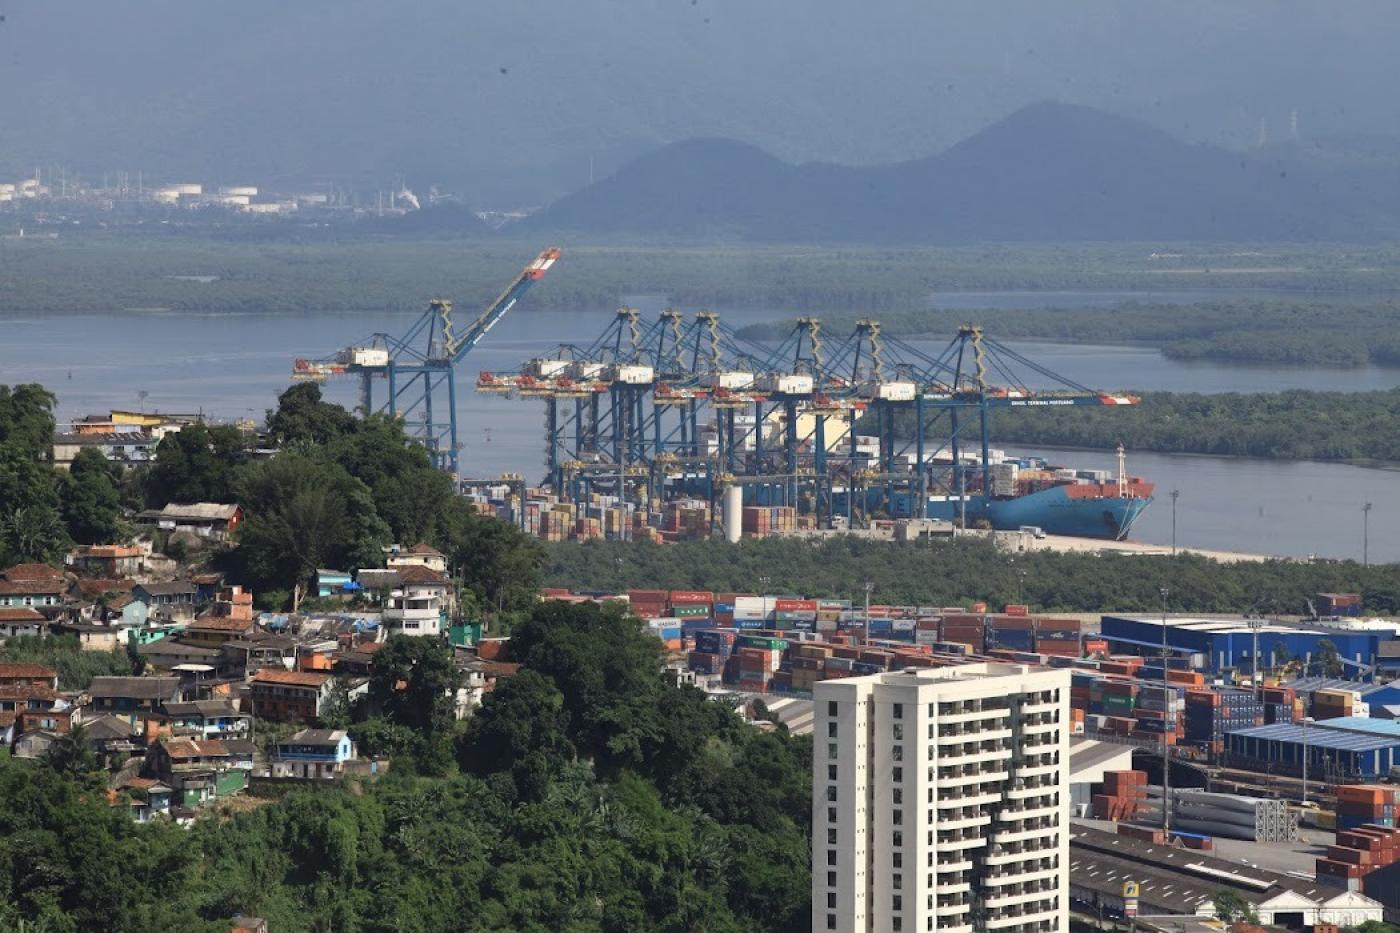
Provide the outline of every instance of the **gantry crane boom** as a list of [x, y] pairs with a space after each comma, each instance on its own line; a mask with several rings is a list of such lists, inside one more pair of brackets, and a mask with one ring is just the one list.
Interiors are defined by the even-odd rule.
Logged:
[[[322, 381], [330, 376], [357, 375], [361, 378], [361, 410], [364, 415], [384, 414], [403, 419], [406, 429], [427, 447], [437, 466], [458, 472], [459, 454], [455, 392], [455, 367], [520, 300], [533, 284], [543, 277], [562, 254], [555, 246], [543, 250], [460, 335], [456, 332], [450, 300], [433, 298], [428, 308], [401, 337], [379, 333], [328, 358], [317, 360], [296, 359], [292, 378]], [[388, 386], [387, 399], [377, 407], [373, 399], [373, 379], [386, 378]], [[447, 415], [434, 414], [434, 394], [445, 387]]]

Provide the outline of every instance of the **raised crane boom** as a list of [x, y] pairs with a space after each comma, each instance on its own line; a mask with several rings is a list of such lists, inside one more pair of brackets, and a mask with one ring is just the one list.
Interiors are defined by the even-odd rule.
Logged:
[[520, 274], [478, 317], [460, 337], [453, 332], [450, 312], [444, 321], [441, 344], [445, 357], [455, 364], [483, 339], [488, 332], [507, 314], [536, 281], [543, 277], [560, 257], [562, 251], [558, 248], [552, 247], [544, 250]]
[[[321, 381], [330, 376], [357, 375], [361, 378], [360, 410], [365, 414], [385, 414], [402, 419], [406, 430], [426, 445], [436, 464], [457, 474], [459, 454], [455, 392], [455, 367], [558, 260], [562, 251], [553, 247], [543, 250], [460, 335], [455, 330], [451, 301], [434, 298], [427, 309], [401, 337], [379, 333], [328, 358], [315, 360], [297, 359], [294, 363], [292, 379]], [[375, 405], [373, 382], [377, 377], [387, 380], [387, 397], [380, 405]], [[433, 403], [436, 390], [446, 391], [446, 413]]]

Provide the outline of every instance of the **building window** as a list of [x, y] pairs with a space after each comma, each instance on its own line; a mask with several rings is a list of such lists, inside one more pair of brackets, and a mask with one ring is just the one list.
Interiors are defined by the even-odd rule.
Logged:
[[838, 747], [836, 743], [829, 743], [828, 749], [830, 758], [838, 758], [839, 756]]
[[902, 782], [902, 767], [896, 766], [892, 768], [892, 780], [897, 783]]
[[902, 917], [896, 916], [892, 918], [891, 927], [893, 931], [902, 931]]
[[892, 876], [892, 886], [894, 890], [902, 890], [902, 874], [898, 873], [894, 873]]
[[837, 780], [837, 765], [828, 765], [828, 779], [832, 781]]
[[902, 745], [893, 745], [891, 753], [892, 760], [897, 762], [902, 761]]
[[834, 803], [837, 799], [837, 788], [835, 785], [827, 786], [827, 800]]
[[826, 916], [826, 927], [828, 930], [832, 930], [836, 929], [836, 915], [829, 913]]
[[836, 808], [832, 807], [828, 807], [828, 821], [834, 823], [838, 820]]
[[892, 790], [892, 802], [897, 805], [902, 804], [902, 789], [896, 788]]
[[904, 737], [904, 732], [902, 723], [895, 723], [893, 726], [893, 737], [895, 741], [902, 741]]
[[902, 825], [902, 810], [898, 809], [892, 810], [892, 821], [894, 825]]
[[828, 870], [827, 875], [827, 885], [834, 888], [837, 884], [836, 873]]
[[836, 902], [836, 894], [833, 892], [827, 894], [827, 907], [830, 909], [835, 909], [837, 905]]
[[829, 701], [827, 705], [827, 713], [829, 717], [836, 717], [838, 714], [838, 704], [834, 701]]
[[901, 848], [903, 844], [903, 838], [902, 831], [894, 831], [892, 834], [892, 846], [896, 848]]
[[902, 719], [902, 703], [896, 703], [892, 705], [892, 714], [894, 719]]
[[829, 849], [827, 853], [827, 863], [829, 866], [833, 866], [837, 864], [837, 854], [835, 849]]
[[837, 722], [829, 722], [828, 724], [827, 733], [829, 738], [837, 738]]
[[833, 845], [837, 844], [837, 828], [828, 828], [827, 833], [827, 841], [829, 845]]
[[902, 868], [902, 853], [896, 852], [892, 856], [892, 866], [897, 869]]
[[[892, 895], [892, 911], [902, 911], [902, 895]], [[897, 922], [899, 918], [895, 918]]]

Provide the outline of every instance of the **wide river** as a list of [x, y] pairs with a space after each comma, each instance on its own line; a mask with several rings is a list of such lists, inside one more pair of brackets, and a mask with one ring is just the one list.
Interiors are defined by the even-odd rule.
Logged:
[[[400, 333], [417, 315], [109, 312], [102, 314], [0, 316], [0, 384], [39, 381], [58, 393], [60, 421], [117, 407], [180, 412], [201, 411], [217, 419], [260, 418], [288, 385], [292, 358], [325, 356], [376, 331]], [[1372, 561], [1400, 561], [1400, 472], [1332, 464], [1267, 461], [1129, 452], [1129, 471], [1157, 483], [1158, 499], [1134, 528], [1133, 538], [1163, 545], [1171, 542], [1171, 489], [1178, 489], [1177, 538], [1179, 544], [1215, 549], [1361, 559], [1363, 504], [1370, 501], [1369, 552]], [[586, 346], [610, 323], [611, 312], [523, 312], [508, 316], [464, 362], [458, 415], [465, 473], [481, 477], [514, 470], [538, 480], [545, 446], [540, 403], [480, 395], [470, 390], [478, 370], [513, 372], [524, 361], [563, 341]], [[1400, 386], [1400, 370], [1365, 368], [1350, 370], [1176, 362], [1151, 349], [1019, 342], [1009, 345], [1051, 370], [1096, 388], [1251, 392], [1298, 388], [1352, 391]], [[1086, 304], [1099, 294], [1063, 293], [984, 293], [935, 296], [944, 307], [1024, 307], [1039, 304]], [[1112, 454], [1061, 451], [1052, 458], [1065, 464], [1112, 468]], [[1190, 301], [1214, 297], [1206, 292], [1113, 294], [1113, 300]], [[770, 311], [727, 311], [722, 318], [736, 327], [782, 316]], [[328, 383], [327, 396], [347, 404], [355, 403], [355, 380]], [[936, 352], [943, 344], [928, 342], [923, 349]]]

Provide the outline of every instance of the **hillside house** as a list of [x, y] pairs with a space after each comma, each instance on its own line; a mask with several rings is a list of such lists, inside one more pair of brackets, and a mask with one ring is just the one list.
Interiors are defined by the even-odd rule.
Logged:
[[174, 533], [187, 533], [216, 542], [226, 542], [237, 529], [242, 519], [242, 510], [237, 504], [203, 503], [181, 504], [171, 503], [159, 510], [148, 510], [137, 514], [136, 523], [141, 526], [154, 528]]
[[62, 604], [67, 585], [63, 573], [45, 564], [23, 564], [13, 566], [0, 573], [0, 607], [46, 609], [51, 607], [55, 609]]
[[52, 446], [53, 464], [57, 469], [68, 470], [80, 452], [87, 447], [97, 449], [107, 461], [125, 466], [149, 463], [160, 440], [152, 434], [137, 430], [100, 433], [80, 433], [76, 432], [55, 434]]
[[201, 740], [177, 736], [155, 744], [148, 751], [143, 769], [144, 776], [157, 779], [174, 790], [173, 804], [193, 808], [210, 800], [235, 794], [247, 787], [247, 772], [235, 766], [233, 755], [221, 740]]
[[389, 636], [396, 634], [439, 637], [452, 609], [453, 597], [450, 580], [443, 574], [418, 564], [412, 564], [395, 568], [397, 581], [384, 606], [382, 620]]
[[114, 579], [132, 577], [142, 572], [144, 552], [140, 547], [132, 545], [109, 544], [105, 545], [84, 545], [73, 548], [65, 557], [65, 565], [81, 576], [103, 579]]
[[350, 573], [332, 569], [317, 569], [316, 580], [317, 596], [323, 598], [342, 595], [348, 590], [356, 590], [358, 586]]
[[56, 670], [42, 665], [31, 663], [0, 663], [0, 686], [24, 686], [47, 687], [54, 690], [58, 689], [58, 675]]
[[346, 772], [346, 764], [357, 757], [355, 744], [344, 730], [303, 729], [275, 746], [270, 761], [270, 775], [275, 778], [295, 778], [313, 780], [332, 780], [342, 778]]
[[186, 607], [188, 612], [192, 614], [196, 602], [197, 586], [188, 580], [167, 582], [156, 582], [137, 584], [132, 591], [134, 598], [145, 603], [151, 612], [176, 607]]
[[179, 678], [163, 676], [150, 677], [112, 676], [95, 676], [88, 691], [94, 713], [113, 715], [133, 723], [149, 714], [159, 714], [165, 704], [180, 701], [183, 697]]
[[95, 624], [83, 622], [61, 622], [52, 624], [52, 631], [58, 635], [68, 635], [77, 638], [82, 650], [93, 651], [110, 652], [127, 644], [127, 627], [117, 625]]
[[170, 809], [175, 792], [173, 788], [154, 778], [131, 777], [122, 782], [118, 789], [125, 797], [119, 797], [118, 803], [125, 802], [130, 809], [132, 818], [139, 823], [145, 823], [158, 816], [168, 814]]
[[426, 543], [419, 543], [403, 549], [396, 545], [386, 549], [386, 566], [391, 569], [409, 566], [422, 566], [439, 573], [447, 573], [447, 558], [439, 551]]
[[163, 705], [163, 711], [175, 735], [190, 734], [199, 739], [220, 739], [244, 737], [252, 733], [252, 715], [239, 711], [228, 699], [211, 699], [169, 703]]
[[0, 606], [0, 636], [6, 639], [23, 636], [38, 636], [47, 634], [49, 622], [38, 610], [30, 608], [12, 608]]
[[262, 668], [253, 676], [251, 684], [252, 711], [254, 716], [284, 722], [311, 722], [319, 717], [326, 702], [330, 696], [333, 679], [329, 673], [305, 672], [271, 668]]

